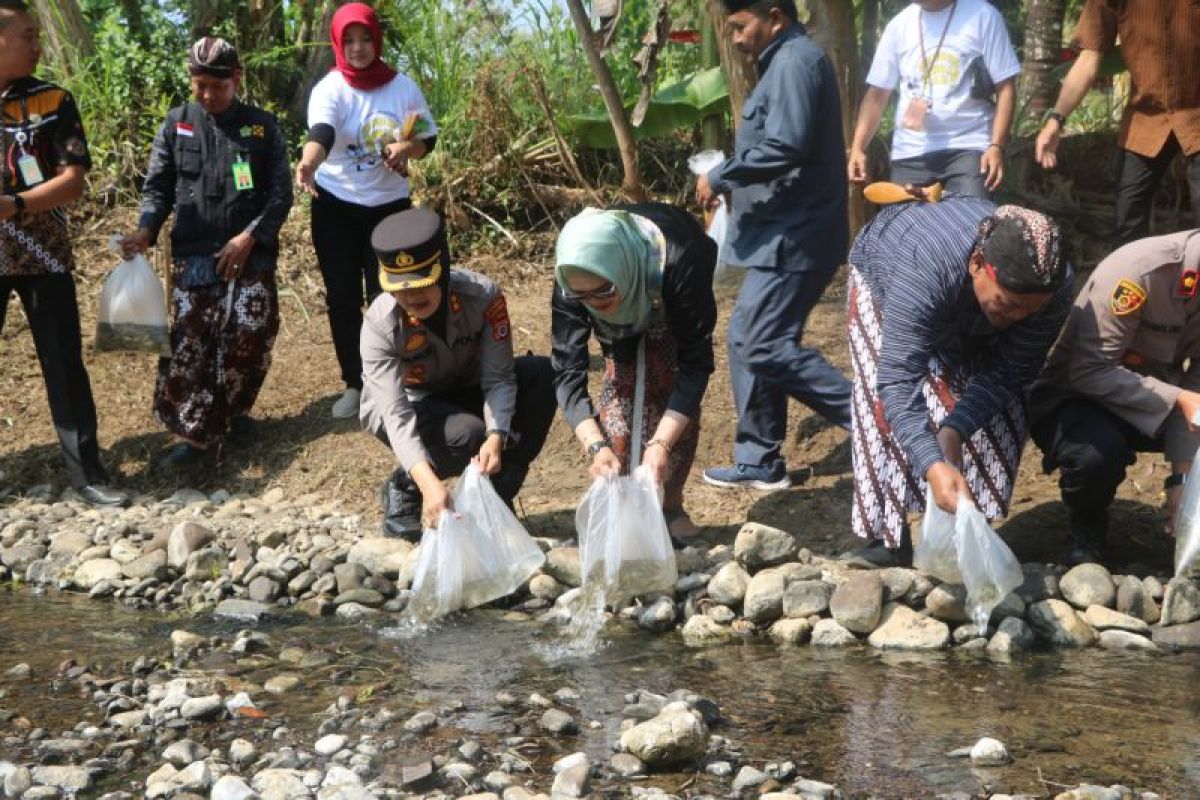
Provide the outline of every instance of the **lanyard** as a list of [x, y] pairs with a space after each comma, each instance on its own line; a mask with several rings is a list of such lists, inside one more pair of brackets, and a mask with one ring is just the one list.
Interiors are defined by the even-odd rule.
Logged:
[[922, 91], [927, 98], [929, 91], [931, 74], [939, 56], [957, 7], [957, 0], [954, 0], [950, 7], [950, 12], [942, 31], [932, 59], [928, 59], [923, 33], [923, 23], [924, 9], [920, 12], [918, 23], [918, 33], [920, 46], [924, 67], [924, 72], [922, 86]]

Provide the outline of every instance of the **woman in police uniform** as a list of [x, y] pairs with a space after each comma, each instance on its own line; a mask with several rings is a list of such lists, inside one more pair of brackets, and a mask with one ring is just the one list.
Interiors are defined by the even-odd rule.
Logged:
[[511, 505], [547, 435], [555, 408], [549, 359], [530, 355], [514, 359], [510, 325], [503, 291], [487, 277], [467, 270], [452, 269], [442, 219], [432, 210], [418, 208], [391, 215], [376, 225], [371, 242], [380, 263], [379, 279], [383, 292], [373, 301], [365, 316], [360, 343], [364, 377], [359, 417], [363, 428], [391, 447], [400, 465], [383, 487], [384, 531], [389, 535], [417, 538], [423, 525], [430, 528], [451, 502], [441, 479], [459, 474], [474, 459], [503, 499]]
[[255, 429], [249, 414], [265, 379], [279, 322], [275, 275], [280, 229], [293, 203], [286, 146], [273, 115], [237, 100], [242, 66], [233, 45], [217, 37], [203, 37], [190, 49], [188, 65], [195, 102], [171, 109], [155, 140], [145, 181], [139, 227], [121, 243], [127, 257], [152, 245], [170, 213], [176, 215], [171, 235], [173, 266], [171, 357], [160, 362], [153, 413], [176, 438], [162, 465], [186, 470], [198, 465], [207, 450], [229, 433], [236, 443], [251, 439]]

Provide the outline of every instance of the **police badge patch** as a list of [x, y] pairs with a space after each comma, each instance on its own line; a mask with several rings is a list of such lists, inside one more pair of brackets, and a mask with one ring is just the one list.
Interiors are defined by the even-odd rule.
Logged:
[[1140, 309], [1147, 299], [1147, 293], [1143, 288], [1127, 279], [1121, 279], [1113, 291], [1111, 298], [1111, 308], [1114, 314], [1121, 316], [1130, 314]]

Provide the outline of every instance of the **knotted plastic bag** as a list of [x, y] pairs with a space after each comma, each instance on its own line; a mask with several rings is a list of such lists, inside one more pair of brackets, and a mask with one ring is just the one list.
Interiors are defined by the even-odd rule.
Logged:
[[985, 516], [965, 494], [960, 494], [955, 518], [955, 526], [958, 554], [958, 569], [967, 592], [967, 611], [980, 631], [985, 631], [993, 609], [1010, 593], [1020, 586], [1024, 579], [1020, 564], [1010, 549], [989, 524]]
[[962, 582], [962, 577], [959, 571], [958, 550], [956, 539], [956, 517], [944, 511], [935, 504], [931, 488], [926, 494], [925, 514], [922, 525], [922, 535], [914, 550], [913, 564], [915, 568], [944, 582], [957, 584]]
[[606, 605], [614, 605], [641, 595], [672, 591], [677, 578], [675, 558], [656, 486], [645, 467], [637, 467], [630, 476], [597, 478], [581, 501], [576, 514], [576, 526], [579, 537], [584, 597], [603, 596]]
[[[746, 273], [745, 269], [734, 267], [725, 262], [729, 214], [727, 204], [724, 197], [719, 197], [716, 205], [707, 219], [706, 228], [707, 235], [718, 245], [718, 255], [713, 277], [714, 294], [719, 298], [735, 296], [740, 288]], [[703, 150], [689, 157], [688, 162], [690, 171], [697, 176], [706, 175], [725, 160], [725, 154], [719, 150]]]
[[544, 554], [496, 493], [489, 480], [472, 464], [464, 472], [452, 494], [453, 511], [442, 514], [435, 529], [426, 529], [422, 537], [409, 608], [412, 617], [427, 622], [455, 611], [472, 608], [513, 593], [525, 583], [544, 562]]
[[[170, 355], [165, 293], [157, 275], [145, 255], [139, 254], [128, 260], [121, 260], [105, 279], [99, 299], [95, 345], [95, 351], [123, 351], [146, 352], [162, 355]], [[115, 238], [110, 241], [110, 249], [116, 249]]]

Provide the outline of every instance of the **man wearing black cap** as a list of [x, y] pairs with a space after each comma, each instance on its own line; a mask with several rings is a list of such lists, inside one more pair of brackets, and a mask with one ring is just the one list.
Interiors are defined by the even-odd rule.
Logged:
[[1031, 396], [1032, 437], [1044, 453], [1044, 470], [1060, 469], [1060, 489], [1070, 517], [1070, 538], [1063, 559], [1065, 565], [1099, 561], [1108, 530], [1108, 509], [1137, 452], [1162, 452], [1171, 467], [1165, 485], [1170, 513], [1176, 510], [1200, 440], [1200, 285], [1200, 228], [1167, 235], [1142, 239], [1119, 248], [1097, 266], [1076, 300], [1062, 334]]
[[451, 269], [447, 241], [440, 216], [427, 208], [416, 208], [388, 216], [376, 226], [371, 241], [380, 263], [379, 280], [383, 291], [371, 304], [364, 319], [360, 345], [364, 382], [359, 415], [363, 428], [391, 447], [400, 465], [382, 488], [385, 534], [419, 539], [422, 526], [435, 527], [441, 512], [449, 509], [449, 495], [441, 480], [460, 474], [473, 459], [491, 479], [498, 494], [510, 507], [526, 476], [530, 464], [541, 450], [556, 409], [549, 358], [530, 356], [514, 359], [511, 327], [503, 291], [487, 277], [467, 270]]
[[996, 206], [985, 200], [959, 195], [935, 203], [905, 202], [885, 207], [859, 234], [850, 252], [848, 336], [854, 370], [852, 448], [854, 479], [852, 530], [869, 544], [858, 557], [875, 564], [907, 560], [912, 554], [907, 515], [924, 507], [927, 494], [937, 506], [953, 514], [961, 496], [969, 499], [990, 519], [1006, 516], [1028, 427], [1027, 396], [1064, 321], [1072, 298], [1073, 278], [1057, 225], [1044, 215], [1018, 206]]
[[96, 413], [88, 375], [82, 358], [81, 330], [72, 271], [74, 263], [69, 232], [62, 208], [80, 197], [85, 189], [85, 174], [91, 163], [77, 105], [69, 92], [33, 76], [41, 55], [37, 23], [21, 0], [0, 0], [0, 103], [3, 113], [0, 137], [0, 332], [3, 328], [10, 293], [16, 292], [24, 306], [41, 368], [50, 409], [71, 482], [84, 500], [99, 507], [124, 505], [127, 495], [104, 486], [108, 477], [100, 460]]
[[203, 462], [204, 454], [228, 434], [235, 444], [246, 444], [256, 430], [249, 415], [266, 376], [279, 323], [275, 273], [280, 231], [293, 200], [286, 146], [273, 114], [237, 100], [241, 74], [239, 55], [230, 43], [218, 37], [203, 37], [192, 46], [187, 63], [195, 102], [172, 109], [156, 136], [144, 185], [140, 226], [121, 243], [127, 257], [152, 245], [170, 213], [176, 214], [171, 234], [174, 319], [170, 335], [172, 356], [160, 362], [153, 413], [175, 437], [162, 463], [167, 469], [190, 470]]
[[730, 193], [731, 210], [724, 261], [747, 272], [730, 321], [728, 343], [731, 380], [738, 417], [733, 466], [705, 470], [705, 481], [721, 487], [741, 486], [769, 490], [791, 485], [780, 447], [786, 433], [788, 397], [801, 401], [838, 426], [850, 427], [850, 383], [817, 350], [800, 344], [806, 319], [844, 258], [847, 244], [847, 189], [842, 164], [845, 157], [839, 93], [830, 61], [799, 24], [793, 0], [724, 0], [735, 46], [758, 61], [759, 81], [742, 108], [735, 149], [731, 158], [698, 179], [697, 200], [709, 208], [718, 194]]

